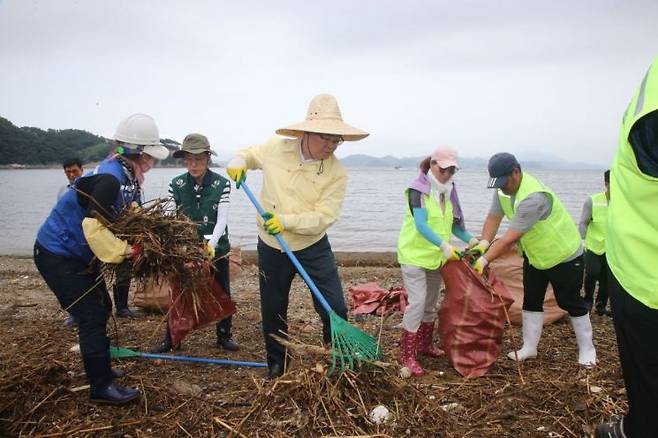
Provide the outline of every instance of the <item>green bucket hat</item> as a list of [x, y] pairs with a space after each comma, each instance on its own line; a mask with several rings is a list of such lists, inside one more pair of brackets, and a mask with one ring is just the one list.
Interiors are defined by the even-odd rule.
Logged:
[[193, 133], [186, 136], [181, 147], [181, 149], [174, 152], [173, 155], [174, 158], [183, 158], [186, 152], [193, 154], [200, 154], [205, 152], [216, 156], [216, 153], [210, 149], [210, 145], [208, 140], [206, 136], [197, 133]]

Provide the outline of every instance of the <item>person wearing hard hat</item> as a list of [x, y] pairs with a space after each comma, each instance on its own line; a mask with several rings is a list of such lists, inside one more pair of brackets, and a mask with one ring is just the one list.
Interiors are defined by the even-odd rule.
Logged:
[[595, 308], [598, 315], [607, 315], [612, 316], [611, 312], [607, 311], [608, 293], [608, 271], [605, 250], [605, 240], [607, 224], [607, 214], [609, 199], [609, 178], [610, 170], [605, 170], [604, 175], [604, 181], [605, 191], [589, 196], [584, 203], [578, 228], [581, 236], [585, 241], [585, 276], [584, 280], [585, 300], [590, 312], [594, 302], [594, 293], [598, 282], [598, 290]]
[[413, 376], [423, 376], [425, 372], [416, 360], [417, 354], [433, 357], [441, 357], [445, 353], [433, 344], [436, 316], [436, 306], [443, 281], [440, 272], [441, 267], [448, 261], [459, 260], [462, 256], [461, 251], [450, 243], [450, 237], [454, 235], [470, 246], [476, 245], [479, 241], [467, 232], [453, 177], [459, 168], [456, 151], [448, 147], [440, 147], [420, 163], [420, 174], [405, 191], [407, 202], [405, 217], [398, 240], [397, 258], [400, 265], [405, 288], [408, 294], [408, 304], [404, 313], [401, 325], [402, 331], [400, 342], [399, 358], [401, 367], [406, 367]]
[[[347, 319], [347, 309], [333, 252], [326, 231], [339, 218], [347, 182], [347, 172], [333, 153], [343, 141], [357, 141], [367, 137], [368, 133], [344, 123], [336, 99], [329, 94], [321, 94], [311, 99], [305, 121], [277, 130], [276, 133], [285, 137], [274, 137], [261, 145], [241, 150], [227, 165], [227, 174], [235, 181], [238, 188], [246, 177], [247, 169], [263, 169], [263, 183], [259, 201], [267, 213], [264, 221], [259, 217], [258, 257], [262, 321], [269, 369], [267, 378], [276, 378], [284, 372], [286, 357], [285, 347], [269, 335], [287, 336], [287, 314], [290, 285], [296, 273], [295, 267], [281, 248], [274, 236], [280, 233], [334, 311], [342, 318]], [[331, 343], [331, 329], [328, 315], [314, 298], [314, 306], [323, 321], [323, 338], [325, 343]]]
[[653, 62], [632, 99], [623, 117], [618, 148], [611, 167], [610, 194], [605, 250], [609, 269], [609, 291], [617, 342], [628, 403], [628, 412], [616, 420], [597, 426], [595, 438], [646, 437], [658, 437], [658, 421], [655, 414], [658, 403], [658, 306], [658, 187], [658, 57]]
[[[183, 158], [188, 171], [176, 177], [171, 181], [169, 190], [178, 210], [198, 224], [198, 232], [209, 258], [213, 261], [215, 267], [214, 278], [230, 298], [229, 258], [230, 246], [228, 235], [228, 217], [230, 205], [229, 201], [231, 185], [229, 180], [209, 169], [212, 155], [217, 155], [210, 148], [209, 140], [203, 134], [188, 134], [183, 141], [181, 149], [174, 152], [173, 158]], [[236, 351], [240, 348], [232, 336], [232, 317], [230, 316], [216, 324], [217, 346], [229, 351]], [[164, 340], [151, 351], [155, 353], [163, 353], [173, 348], [170, 332], [167, 326]]]
[[120, 370], [113, 370], [110, 364], [109, 339], [106, 333], [106, 325], [111, 309], [111, 301], [97, 259], [105, 263], [121, 263], [139, 257], [140, 247], [118, 238], [96, 218], [100, 216], [111, 222], [125, 209], [141, 199], [140, 193], [145, 173], [152, 168], [156, 160], [168, 157], [168, 150], [161, 145], [157, 126], [150, 116], [143, 114], [134, 114], [120, 122], [114, 136], [115, 149], [112, 154], [96, 168], [75, 181], [73, 190], [68, 190], [57, 203], [39, 229], [34, 248], [34, 260], [37, 268], [63, 309], [71, 313], [78, 323], [80, 351], [85, 371], [90, 384], [90, 398], [93, 403], [123, 404], [139, 397], [139, 391], [120, 385], [113, 380], [126, 374]]
[[[522, 323], [523, 345], [519, 351], [509, 353], [508, 358], [520, 361], [536, 357], [544, 321], [543, 304], [548, 283], [552, 285], [558, 305], [569, 313], [579, 350], [578, 361], [583, 366], [593, 366], [596, 362], [596, 353], [592, 340], [592, 328], [587, 307], [580, 294], [583, 278], [583, 250], [580, 236], [575, 223], [555, 193], [529, 173], [523, 170], [514, 155], [507, 153], [497, 153], [490, 158], [488, 165], [490, 178], [487, 187], [496, 189], [491, 207], [482, 231], [482, 240], [473, 249], [483, 254], [474, 262], [474, 269], [481, 274], [485, 267], [515, 244], [519, 245], [523, 254], [523, 285], [524, 289]], [[504, 216], [511, 221], [508, 230], [489, 248], [489, 244], [495, 236]]]

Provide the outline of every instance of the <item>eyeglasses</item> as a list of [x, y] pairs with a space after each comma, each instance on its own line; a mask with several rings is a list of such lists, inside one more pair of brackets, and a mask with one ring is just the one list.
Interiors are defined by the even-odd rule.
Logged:
[[342, 136], [338, 135], [320, 134], [319, 133], [319, 137], [323, 140], [327, 142], [333, 143], [337, 146], [343, 143], [344, 140]]
[[[447, 168], [443, 168], [439, 166], [440, 171], [443, 173], [448, 173], [452, 175], [454, 175], [457, 171], [458, 170], [456, 166], [451, 166]], [[433, 165], [438, 165], [438, 163], [436, 160], [432, 160], [431, 163]]]

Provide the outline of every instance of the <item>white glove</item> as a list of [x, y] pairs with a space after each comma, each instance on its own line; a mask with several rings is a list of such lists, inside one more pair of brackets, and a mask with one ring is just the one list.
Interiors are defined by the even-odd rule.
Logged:
[[474, 270], [480, 274], [483, 274], [484, 270], [489, 263], [487, 259], [483, 256], [480, 256], [475, 262], [472, 266]]
[[448, 243], [444, 242], [439, 246], [445, 258], [449, 261], [460, 260], [463, 255], [461, 251], [456, 247]]

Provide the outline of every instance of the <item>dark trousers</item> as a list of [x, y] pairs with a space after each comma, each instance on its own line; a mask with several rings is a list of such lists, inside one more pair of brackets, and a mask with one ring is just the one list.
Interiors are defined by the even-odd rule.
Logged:
[[594, 295], [597, 281], [599, 286], [595, 305], [596, 311], [600, 314], [605, 312], [608, 301], [608, 268], [605, 253], [598, 255], [590, 251], [586, 251], [585, 256], [585, 281], [584, 279], [585, 300], [590, 310], [594, 301]]
[[[286, 253], [269, 246], [259, 239], [257, 247], [259, 269], [261, 310], [263, 330], [267, 354], [267, 360], [270, 367], [274, 364], [284, 365], [286, 353], [284, 347], [269, 335], [273, 334], [286, 338], [288, 329], [287, 316], [291, 283], [296, 274], [296, 270]], [[333, 253], [327, 235], [309, 247], [294, 252], [299, 261], [331, 307], [342, 318], [347, 319], [347, 308], [345, 304], [342, 287]], [[331, 329], [328, 314], [313, 296], [313, 304], [323, 323], [323, 339], [325, 343], [331, 343]]]
[[[214, 275], [215, 279], [229, 297], [231, 296], [230, 286], [229, 263], [228, 255], [217, 259], [214, 264], [215, 266], [215, 271]], [[217, 323], [216, 327], [217, 337], [226, 339], [231, 338], [232, 316], [230, 316]]]
[[655, 416], [658, 404], [658, 309], [649, 308], [631, 296], [619, 283], [610, 271], [609, 278], [609, 289], [617, 342], [625, 385], [629, 408], [624, 420], [624, 427], [626, 435], [630, 438], [649, 437], [658, 437], [658, 421]]
[[113, 294], [115, 310], [116, 312], [128, 308], [128, 299], [131, 281], [131, 266], [127, 261], [121, 265], [120, 271], [119, 269], [113, 288]]
[[92, 268], [86, 263], [76, 259], [59, 256], [49, 252], [37, 242], [34, 247], [34, 259], [36, 267], [57, 298], [61, 306], [74, 316], [78, 324], [80, 351], [88, 379], [92, 388], [100, 388], [110, 383], [112, 379], [109, 349], [109, 339], [106, 332], [106, 324], [111, 311], [111, 303], [105, 282], [99, 272], [98, 268]]
[[588, 310], [584, 301], [580, 294], [583, 278], [583, 259], [582, 255], [570, 261], [559, 264], [549, 269], [541, 270], [531, 266], [524, 254], [523, 273], [524, 299], [523, 304], [523, 310], [539, 312], [543, 311], [543, 305], [547, 287], [549, 283], [552, 285], [558, 306], [568, 312], [570, 316], [576, 317], [586, 315]]

